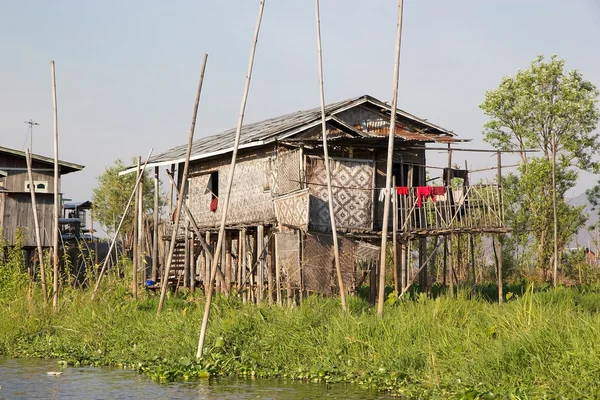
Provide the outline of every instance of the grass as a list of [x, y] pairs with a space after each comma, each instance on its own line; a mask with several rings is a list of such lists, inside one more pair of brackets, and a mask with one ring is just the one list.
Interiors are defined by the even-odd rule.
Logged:
[[237, 375], [255, 377], [272, 377], [331, 382], [350, 382], [415, 397], [500, 398], [593, 398], [600, 390], [600, 293], [594, 290], [558, 289], [515, 296], [502, 306], [461, 291], [455, 299], [443, 297], [429, 299], [423, 296], [386, 306], [384, 317], [379, 319], [372, 307], [359, 298], [350, 297], [348, 314], [342, 314], [338, 300], [311, 297], [295, 308], [243, 304], [236, 298], [216, 298], [211, 316], [204, 359], [196, 362], [195, 356], [204, 298], [190, 295], [171, 295], [162, 314], [156, 315], [157, 297], [147, 292], [135, 302], [126, 286], [115, 279], [105, 284], [100, 296], [93, 300], [88, 290], [64, 289], [61, 295], [59, 313], [54, 314], [50, 307], [43, 307], [38, 288], [25, 284], [11, 298], [3, 300], [0, 309], [0, 353], [11, 356], [59, 358], [66, 364], [114, 365], [137, 369], [160, 381], [202, 379], [212, 375]]

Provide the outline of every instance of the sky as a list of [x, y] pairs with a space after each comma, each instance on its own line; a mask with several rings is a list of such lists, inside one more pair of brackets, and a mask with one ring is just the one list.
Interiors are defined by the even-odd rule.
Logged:
[[[118, 158], [127, 161], [138, 155], [144, 158], [152, 147], [155, 155], [187, 141], [203, 53], [209, 54], [196, 131], [196, 139], [236, 126], [258, 8], [258, 0], [173, 0], [105, 0], [101, 1], [55, 0], [4, 1], [0, 8], [0, 146], [22, 150], [28, 146], [26, 120], [37, 121], [33, 134], [33, 153], [53, 156], [52, 105], [50, 61], [55, 59], [58, 99], [59, 159], [85, 165], [84, 171], [66, 175], [61, 183], [65, 198], [88, 200], [100, 174]], [[487, 118], [478, 107], [488, 89], [496, 88], [502, 77], [526, 68], [538, 54], [565, 58], [567, 69], [578, 69], [585, 78], [600, 87], [600, 0], [405, 0], [398, 107], [473, 140], [466, 148], [491, 148], [482, 141], [482, 127]], [[367, 94], [387, 102], [391, 100], [397, 8], [396, 0], [321, 0], [321, 15], [326, 103]], [[319, 105], [319, 97], [314, 2], [309, 0], [267, 0], [260, 35], [244, 122], [252, 122]], [[494, 166], [497, 160], [488, 154], [454, 153], [454, 162], [474, 169]], [[597, 177], [585, 173], [570, 196], [576, 196], [595, 183]], [[434, 164], [447, 158], [435, 152], [428, 152], [428, 164]]]

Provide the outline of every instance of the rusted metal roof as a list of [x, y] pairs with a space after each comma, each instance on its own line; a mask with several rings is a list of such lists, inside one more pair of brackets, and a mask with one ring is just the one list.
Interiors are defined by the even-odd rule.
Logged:
[[[309, 110], [299, 111], [262, 121], [242, 126], [239, 149], [261, 146], [276, 141], [286, 139], [312, 128], [317, 127], [321, 124], [321, 110], [320, 107]], [[450, 141], [456, 134], [401, 110], [397, 110], [398, 118], [411, 128], [418, 127], [421, 131], [404, 129], [396, 134], [407, 140], [429, 142], [439, 141], [443, 137], [445, 141]], [[195, 160], [230, 153], [237, 129], [233, 128], [222, 133], [202, 138], [193, 142], [190, 160]], [[383, 112], [391, 112], [390, 106], [368, 95], [362, 96], [326, 105], [325, 110], [327, 120], [334, 124], [343, 124], [336, 114], [357, 106], [367, 103]], [[187, 145], [181, 145], [150, 158], [147, 167], [180, 163], [185, 160]], [[376, 132], [365, 132], [355, 127], [346, 126], [347, 130], [361, 136], [379, 136]], [[132, 172], [136, 169], [133, 165], [120, 174]]]

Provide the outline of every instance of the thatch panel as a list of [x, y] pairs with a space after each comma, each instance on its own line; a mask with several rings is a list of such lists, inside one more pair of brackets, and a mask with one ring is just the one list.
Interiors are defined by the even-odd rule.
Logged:
[[294, 287], [300, 287], [301, 283], [300, 260], [300, 241], [299, 232], [280, 232], [275, 234], [276, 258], [276, 264], [278, 269], [282, 272], [284, 281], [288, 281]]
[[302, 191], [277, 198], [274, 201], [275, 214], [276, 214], [278, 223], [285, 226], [297, 228], [306, 231], [308, 227], [309, 219], [309, 193], [307, 189]]
[[[333, 204], [337, 227], [351, 229], [372, 229], [373, 163], [369, 160], [331, 159], [331, 168], [332, 189], [334, 204]], [[307, 166], [307, 181], [311, 195], [310, 204], [310, 224], [315, 230], [326, 231], [330, 230], [330, 219], [328, 203], [327, 178], [323, 159], [310, 157]]]
[[298, 149], [293, 151], [279, 152], [273, 163], [273, 191], [274, 195], [282, 195], [297, 190], [301, 189], [301, 153]]

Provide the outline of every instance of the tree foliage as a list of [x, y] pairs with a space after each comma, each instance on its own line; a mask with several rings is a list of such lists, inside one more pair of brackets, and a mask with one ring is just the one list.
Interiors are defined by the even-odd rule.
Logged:
[[[119, 173], [126, 169], [122, 160], [118, 159], [111, 166], [107, 167], [105, 171], [98, 177], [98, 186], [94, 189], [92, 198], [94, 210], [94, 217], [106, 228], [108, 233], [115, 233], [119, 223], [135, 185], [136, 179], [136, 173], [130, 173], [119, 177]], [[154, 184], [153, 177], [146, 173], [142, 181], [143, 189], [143, 212], [147, 215], [153, 213], [154, 205]], [[132, 232], [134, 211], [133, 200], [128, 211], [121, 230], [128, 236]], [[161, 199], [159, 202], [159, 208], [165, 202]]]
[[[593, 158], [600, 148], [600, 139], [595, 131], [600, 115], [597, 106], [599, 91], [591, 82], [585, 80], [578, 70], [565, 71], [565, 61], [553, 56], [546, 62], [543, 56], [538, 56], [527, 70], [517, 72], [516, 76], [504, 77], [497, 88], [486, 92], [485, 99], [480, 107], [490, 119], [484, 125], [484, 140], [499, 150], [520, 150], [521, 163], [517, 174], [511, 174], [503, 181], [507, 222], [516, 230], [511, 237], [514, 247], [525, 250], [521, 265], [536, 266], [546, 272], [550, 265], [549, 261], [553, 255], [552, 160], [556, 156], [556, 187], [559, 251], [564, 248], [572, 236], [586, 221], [581, 215], [582, 207], [574, 207], [564, 200], [566, 192], [575, 186], [580, 170], [591, 171], [598, 169]], [[526, 153], [526, 149], [538, 149], [539, 153]]]

